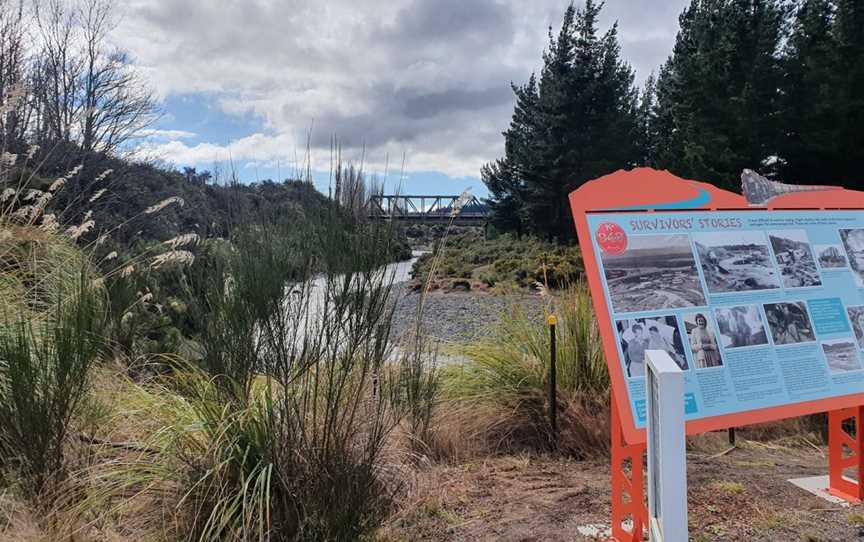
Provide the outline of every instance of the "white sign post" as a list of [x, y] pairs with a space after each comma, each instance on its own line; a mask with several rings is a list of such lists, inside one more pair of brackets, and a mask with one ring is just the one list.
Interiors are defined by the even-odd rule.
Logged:
[[646, 352], [647, 416], [648, 488], [649, 520], [649, 540], [653, 542], [688, 542], [687, 506], [687, 482], [685, 440], [684, 375], [680, 368], [664, 350], [650, 350]]

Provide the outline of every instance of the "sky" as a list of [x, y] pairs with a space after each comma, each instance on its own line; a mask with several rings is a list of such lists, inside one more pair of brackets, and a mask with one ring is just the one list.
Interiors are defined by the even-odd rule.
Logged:
[[[568, 0], [119, 0], [120, 21], [115, 40], [129, 51], [163, 103], [163, 114], [141, 142], [139, 152], [175, 166], [235, 172], [242, 181], [287, 178], [310, 163], [318, 189], [327, 192], [334, 136], [340, 142], [343, 159], [363, 164], [365, 171], [385, 181], [389, 191], [400, 185], [402, 194], [457, 194], [469, 188], [477, 196], [487, 195], [479, 174], [482, 165], [503, 155], [503, 132], [510, 120], [514, 99], [509, 83], [523, 84], [533, 71], [539, 71], [550, 24], [557, 32]], [[601, 19], [601, 31], [617, 21], [623, 57], [632, 65], [639, 84], [666, 59], [674, 43], [678, 17], [688, 0], [607, 0]]]

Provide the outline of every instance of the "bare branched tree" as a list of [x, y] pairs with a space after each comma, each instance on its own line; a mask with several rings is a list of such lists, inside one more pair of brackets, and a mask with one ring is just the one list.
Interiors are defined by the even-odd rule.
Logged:
[[157, 102], [152, 91], [132, 64], [127, 53], [110, 45], [109, 36], [117, 24], [111, 0], [40, 0], [35, 4], [34, 17], [41, 49], [34, 67], [33, 90], [40, 105], [37, 131], [41, 139], [78, 143], [85, 151], [116, 152], [156, 118]]
[[[0, 97], [5, 105], [14, 102], [14, 107], [4, 107], [0, 120], [3, 141], [18, 141], [22, 139], [28, 122], [29, 102], [23, 98], [26, 93], [26, 83], [27, 73], [25, 52], [26, 48], [25, 26], [23, 0], [0, 0]], [[20, 99], [11, 99], [14, 94], [20, 94]]]
[[33, 91], [39, 104], [40, 114], [40, 125], [37, 132], [41, 143], [48, 141], [72, 141], [74, 121], [80, 114], [79, 87], [82, 69], [82, 59], [76, 50], [77, 26], [71, 7], [62, 0], [49, 0], [42, 2], [35, 2], [34, 13], [41, 51], [37, 53], [33, 83]]
[[84, 0], [80, 8], [80, 13], [84, 43], [83, 53], [85, 66], [83, 74], [82, 89], [83, 112], [80, 129], [82, 147], [86, 150], [96, 150], [112, 152], [152, 122], [157, 109], [153, 93], [137, 71], [132, 69], [129, 57], [125, 52], [107, 45], [109, 32], [117, 25], [112, 16], [110, 0]]

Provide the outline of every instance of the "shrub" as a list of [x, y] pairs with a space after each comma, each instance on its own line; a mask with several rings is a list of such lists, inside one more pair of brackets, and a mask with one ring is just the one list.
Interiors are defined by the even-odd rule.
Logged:
[[554, 288], [560, 288], [580, 279], [583, 273], [580, 250], [576, 247], [561, 246], [529, 237], [518, 239], [509, 234], [486, 240], [480, 231], [468, 230], [446, 238], [447, 245], [444, 250], [438, 250], [419, 258], [412, 272], [415, 278], [425, 281], [432, 267], [433, 257], [441, 259], [435, 279], [462, 278], [474, 278], [490, 286], [499, 283], [513, 283], [522, 288], [532, 287], [539, 282]]
[[397, 414], [403, 420], [410, 450], [422, 456], [436, 455], [433, 442], [434, 422], [433, 418], [439, 397], [440, 385], [440, 372], [437, 366], [437, 349], [423, 334], [419, 324], [422, 320], [422, 315], [418, 315], [416, 327], [400, 345], [402, 352], [398, 359], [398, 367], [394, 374], [397, 387], [393, 396]]
[[129, 501], [129, 495], [160, 503], [151, 509], [153, 528], [161, 528], [162, 517], [173, 517], [172, 538], [192, 540], [355, 540], [371, 532], [385, 516], [399, 480], [389, 475], [381, 457], [388, 436], [404, 415], [422, 433], [428, 381], [415, 357], [406, 356], [401, 364], [385, 366], [390, 356], [391, 289], [392, 277], [378, 269], [392, 236], [383, 231], [335, 232], [321, 225], [294, 237], [288, 232], [255, 230], [256, 238], [232, 243], [233, 255], [197, 278], [214, 326], [204, 334], [204, 361], [199, 368], [176, 359], [173, 371], [136, 387], [162, 428], [133, 448], [147, 451], [130, 458], [100, 462], [84, 475], [91, 480], [87, 499], [75, 507], [79, 517], [93, 519], [93, 511], [111, 509], [107, 503]]
[[86, 269], [82, 269], [74, 283], [53, 293], [56, 297], [51, 314], [36, 318], [24, 311], [12, 316], [7, 313], [5, 324], [0, 330], [0, 465], [13, 470], [22, 478], [24, 492], [32, 497], [38, 496], [47, 488], [62, 479], [65, 467], [63, 450], [72, 417], [86, 392], [89, 372], [104, 346], [101, 334], [104, 323], [101, 298]]

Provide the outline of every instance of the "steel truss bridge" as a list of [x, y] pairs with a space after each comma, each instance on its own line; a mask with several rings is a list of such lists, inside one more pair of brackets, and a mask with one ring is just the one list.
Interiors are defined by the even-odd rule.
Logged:
[[[475, 197], [460, 202], [460, 195], [372, 195], [366, 208], [371, 219], [391, 220], [430, 223], [448, 223], [467, 224], [482, 224], [487, 216], [487, 207]], [[458, 203], [463, 203], [457, 212], [453, 212]]]

